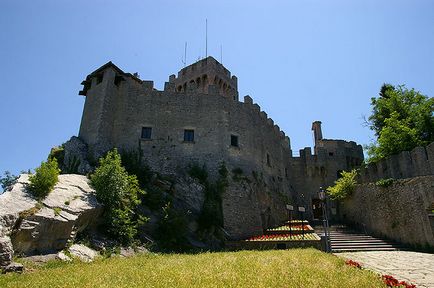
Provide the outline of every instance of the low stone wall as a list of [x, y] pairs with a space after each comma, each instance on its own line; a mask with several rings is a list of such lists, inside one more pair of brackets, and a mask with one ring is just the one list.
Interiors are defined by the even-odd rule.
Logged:
[[268, 241], [270, 242], [264, 241], [231, 241], [226, 243], [226, 248], [231, 251], [244, 250], [270, 250], [281, 249], [304, 248], [314, 248], [319, 250], [323, 250], [321, 240], [308, 240], [304, 241]]
[[418, 246], [424, 246], [429, 245], [434, 247], [434, 230], [431, 225], [429, 215], [432, 214], [432, 206], [434, 202], [434, 176], [430, 175], [398, 180], [396, 180], [388, 187], [379, 187], [374, 183], [370, 183], [358, 185], [353, 195], [340, 204], [340, 216], [345, 222], [365, 225], [367, 231], [375, 235], [389, 238], [402, 243]]
[[374, 182], [380, 179], [385, 178], [403, 179], [413, 177], [419, 176], [434, 175], [434, 141], [425, 147], [417, 147], [410, 151], [403, 151], [398, 154], [389, 156], [388, 158], [381, 160], [375, 163], [372, 163], [367, 166], [360, 169], [359, 182], [363, 183]]

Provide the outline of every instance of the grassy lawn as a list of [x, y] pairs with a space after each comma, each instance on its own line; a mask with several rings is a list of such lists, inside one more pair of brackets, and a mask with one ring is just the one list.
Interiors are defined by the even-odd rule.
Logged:
[[41, 268], [29, 273], [0, 275], [0, 287], [150, 287], [386, 287], [376, 274], [371, 272], [347, 266], [342, 259], [313, 249], [295, 249], [293, 250], [255, 251], [208, 253], [192, 255], [168, 254], [147, 254], [126, 259], [118, 258], [102, 259], [92, 263], [52, 264], [48, 267]]

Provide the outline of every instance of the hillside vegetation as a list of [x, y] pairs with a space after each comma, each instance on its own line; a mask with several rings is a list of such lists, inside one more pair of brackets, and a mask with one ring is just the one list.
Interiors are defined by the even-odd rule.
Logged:
[[293, 250], [253, 251], [206, 253], [190, 255], [186, 254], [146, 254], [130, 258], [111, 258], [97, 261], [89, 264], [79, 263], [54, 265], [21, 275], [9, 274], [0, 276], [0, 287], [170, 287], [385, 287], [379, 277], [371, 272], [347, 266], [342, 259], [313, 249], [295, 249]]

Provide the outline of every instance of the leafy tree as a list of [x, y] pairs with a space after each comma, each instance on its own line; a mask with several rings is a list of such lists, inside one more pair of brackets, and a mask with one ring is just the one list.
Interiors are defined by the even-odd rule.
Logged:
[[15, 180], [19, 177], [10, 173], [12, 172], [8, 171], [5, 171], [3, 177], [0, 176], [0, 184], [2, 187], [4, 191], [5, 191], [17, 181]]
[[424, 146], [434, 141], [434, 98], [423, 95], [413, 89], [409, 90], [403, 86], [395, 86], [388, 84], [384, 84], [381, 89], [378, 98], [371, 98], [372, 114], [368, 120], [370, 129], [374, 131], [377, 138], [377, 142], [366, 147], [370, 161], [376, 161], [386, 157], [406, 150], [410, 150], [418, 146]]
[[28, 187], [29, 191], [38, 199], [42, 199], [48, 195], [54, 187], [58, 181], [58, 177], [60, 170], [58, 166], [56, 158], [52, 158], [43, 163], [42, 161], [41, 166], [35, 169], [35, 174], [30, 175], [29, 178], [30, 183]]
[[354, 190], [357, 183], [356, 179], [357, 175], [357, 170], [353, 169], [352, 171], [348, 172], [345, 171], [341, 172], [341, 178], [340, 178], [334, 182], [334, 186], [327, 187], [327, 191], [330, 196], [332, 200], [342, 200], [346, 198], [352, 194]]
[[140, 188], [136, 175], [128, 175], [121, 162], [121, 157], [115, 148], [99, 161], [99, 166], [91, 176], [91, 185], [95, 188], [97, 198], [105, 207], [104, 217], [109, 234], [126, 244], [132, 242], [136, 235], [138, 226], [146, 220], [136, 213], [136, 207], [140, 204], [139, 195], [145, 193]]

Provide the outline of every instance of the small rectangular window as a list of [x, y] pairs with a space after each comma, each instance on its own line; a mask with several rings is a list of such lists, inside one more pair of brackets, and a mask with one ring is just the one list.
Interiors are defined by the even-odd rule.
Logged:
[[194, 130], [189, 129], [185, 129], [184, 132], [184, 141], [187, 142], [194, 142]]
[[103, 74], [99, 74], [98, 76], [97, 74], [97, 79], [96, 84], [100, 84], [103, 80]]
[[267, 163], [267, 165], [271, 167], [270, 155], [267, 153], [266, 157]]
[[114, 83], [118, 88], [123, 80], [124, 80], [122, 76], [115, 76]]
[[152, 128], [150, 127], [142, 127], [142, 131], [141, 136], [142, 139], [151, 139], [152, 135]]
[[239, 147], [238, 136], [234, 135], [231, 135], [231, 146], [238, 147]]
[[335, 154], [333, 152], [329, 152], [329, 156], [333, 156]]

